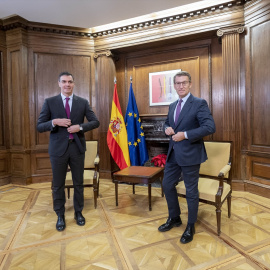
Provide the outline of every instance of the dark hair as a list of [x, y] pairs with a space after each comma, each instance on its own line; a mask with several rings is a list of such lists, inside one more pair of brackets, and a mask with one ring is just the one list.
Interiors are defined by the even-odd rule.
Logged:
[[175, 84], [175, 79], [176, 77], [187, 76], [189, 78], [189, 82], [191, 82], [191, 76], [188, 72], [184, 71], [181, 71], [175, 74], [173, 80]]
[[74, 78], [72, 74], [66, 71], [63, 72], [61, 72], [58, 77], [58, 81], [60, 82], [61, 75], [62, 76], [71, 76], [74, 82]]

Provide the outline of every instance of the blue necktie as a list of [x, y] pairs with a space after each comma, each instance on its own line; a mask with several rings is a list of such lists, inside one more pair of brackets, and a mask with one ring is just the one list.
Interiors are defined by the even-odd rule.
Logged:
[[181, 110], [181, 104], [183, 101], [184, 100], [180, 99], [177, 106], [176, 110], [175, 119], [175, 125], [177, 123]]

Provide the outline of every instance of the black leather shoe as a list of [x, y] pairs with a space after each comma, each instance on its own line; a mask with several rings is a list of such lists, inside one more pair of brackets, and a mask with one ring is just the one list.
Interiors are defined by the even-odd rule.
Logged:
[[185, 244], [191, 242], [193, 240], [193, 236], [195, 233], [195, 229], [194, 225], [187, 225], [187, 226], [180, 240], [181, 243]]
[[179, 217], [175, 218], [168, 218], [165, 224], [161, 225], [158, 229], [161, 233], [162, 232], [168, 231], [174, 227], [179, 227], [182, 223], [181, 218]]
[[57, 223], [56, 224], [56, 228], [58, 231], [62, 231], [64, 230], [66, 226], [65, 221], [65, 216], [63, 215], [58, 215]]
[[85, 219], [82, 214], [81, 212], [75, 212], [74, 219], [75, 219], [77, 224], [80, 226], [84, 226], [85, 224]]

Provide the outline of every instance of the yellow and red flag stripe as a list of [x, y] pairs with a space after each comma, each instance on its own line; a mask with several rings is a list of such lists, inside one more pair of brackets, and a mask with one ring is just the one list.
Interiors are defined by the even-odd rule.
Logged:
[[121, 170], [125, 168], [130, 166], [130, 160], [128, 146], [127, 133], [126, 128], [121, 109], [118, 97], [116, 84], [115, 83], [112, 105], [110, 122], [107, 134], [107, 144], [112, 156], [114, 160]]

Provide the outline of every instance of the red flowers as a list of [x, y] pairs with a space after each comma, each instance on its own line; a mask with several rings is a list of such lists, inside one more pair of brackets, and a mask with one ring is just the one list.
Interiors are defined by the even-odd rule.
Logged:
[[151, 163], [154, 164], [155, 167], [164, 167], [166, 163], [166, 161], [167, 155], [165, 154], [160, 154], [156, 156], [151, 159]]

